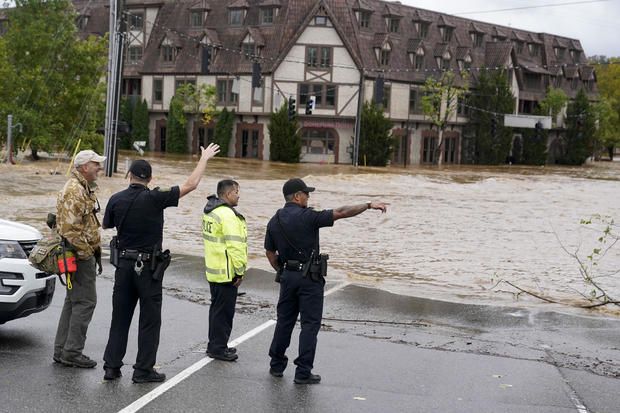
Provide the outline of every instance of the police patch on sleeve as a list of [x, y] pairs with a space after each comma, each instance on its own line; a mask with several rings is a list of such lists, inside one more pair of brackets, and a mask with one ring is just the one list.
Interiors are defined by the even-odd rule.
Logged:
[[160, 192], [170, 192], [172, 189], [172, 187], [157, 187], [153, 189]]

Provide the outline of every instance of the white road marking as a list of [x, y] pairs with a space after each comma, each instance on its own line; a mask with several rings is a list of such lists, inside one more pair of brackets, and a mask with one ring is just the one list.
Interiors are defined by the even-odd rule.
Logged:
[[[135, 413], [152, 401], [180, 383], [184, 380], [210, 363], [213, 359], [205, 357], [184, 370], [169, 380], [165, 382], [121, 410], [117, 413]], [[230, 348], [236, 346], [246, 341], [270, 327], [277, 322], [272, 319], [251, 330], [229, 343]], [[347, 281], [335, 286], [324, 293], [325, 297], [349, 285]]]

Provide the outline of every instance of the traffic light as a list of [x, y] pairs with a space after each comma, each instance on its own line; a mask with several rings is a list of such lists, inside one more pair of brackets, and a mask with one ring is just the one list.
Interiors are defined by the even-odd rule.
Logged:
[[309, 97], [306, 103], [306, 107], [305, 112], [306, 115], [312, 115], [312, 111], [314, 110], [315, 106], [315, 97]]
[[498, 118], [494, 117], [492, 118], [491, 119], [491, 134], [494, 138], [497, 134], [497, 119]]
[[252, 88], [260, 88], [261, 86], [261, 67], [259, 62], [253, 62], [252, 73]]
[[296, 102], [295, 98], [291, 97], [288, 102], [288, 117], [289, 121], [293, 121], [295, 118], [297, 114], [296, 106]]

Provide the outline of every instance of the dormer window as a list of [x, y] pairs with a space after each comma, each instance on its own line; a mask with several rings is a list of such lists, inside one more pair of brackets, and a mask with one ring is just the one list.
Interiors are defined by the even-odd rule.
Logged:
[[501, 42], [506, 40], [506, 37], [502, 36], [493, 36], [493, 41], [496, 42]]
[[245, 16], [245, 10], [243, 9], [229, 9], [228, 16], [228, 22], [230, 26], [241, 26], [244, 20]]
[[371, 13], [370, 11], [362, 10], [357, 13], [360, 28], [369, 28], [370, 25]]
[[167, 44], [168, 45], [162, 45], [161, 50], [161, 54], [163, 62], [168, 63], [173, 63], [175, 60], [175, 56], [176, 52], [175, 48], [171, 45]]
[[441, 37], [443, 42], [450, 42], [451, 40], [452, 35], [453, 31], [453, 27], [447, 26], [440, 26], [439, 29]]
[[390, 44], [386, 42], [383, 46], [380, 51], [379, 60], [380, 65], [385, 66], [389, 65], [391, 53], [391, 48]]
[[451, 55], [449, 52], [445, 52], [441, 57], [437, 57], [437, 61], [438, 67], [441, 70], [448, 70], [450, 67]]
[[327, 22], [328, 20], [326, 16], [315, 16], [314, 19], [314, 25], [317, 26], [327, 26]]
[[201, 11], [191, 11], [190, 14], [190, 26], [194, 28], [197, 28], [202, 27], [203, 23], [203, 12]]
[[392, 16], [388, 16], [386, 19], [387, 26], [388, 32], [393, 33], [397, 33], [399, 32], [400, 18]]
[[425, 53], [423, 48], [419, 47], [416, 52], [415, 54], [410, 54], [410, 58], [414, 67], [415, 70], [422, 70], [424, 65], [424, 59]]
[[472, 61], [470, 54], [466, 55], [464, 59], [458, 61], [459, 70], [461, 71], [466, 70], [470, 70]]
[[427, 22], [421, 21], [417, 21], [415, 22], [414, 23], [414, 27], [417, 33], [419, 39], [425, 39], [428, 35], [429, 25], [431, 25]]
[[[76, 23], [76, 27], [80, 30], [84, 30], [88, 24], [89, 16], [83, 15], [81, 15], [77, 17]], [[0, 28], [0, 34], [2, 34], [2, 30]], [[0, 24], [1, 26], [1, 22]]]
[[554, 53], [555, 57], [559, 59], [563, 59], [565, 54], [565, 48], [559, 47], [554, 47]]
[[534, 57], [539, 56], [540, 50], [540, 46], [537, 44], [533, 43], [529, 43], [528, 46], [529, 51], [530, 55]]
[[524, 42], [522, 41], [515, 41], [514, 44], [515, 49], [517, 54], [521, 54], [523, 52]]
[[571, 49], [570, 53], [572, 60], [576, 62], [580, 60], [581, 54], [582, 53], [578, 50]]
[[242, 52], [245, 58], [245, 59], [249, 60], [256, 55], [256, 46], [254, 42], [250, 41], [251, 42], [246, 42], [242, 43]]
[[474, 47], [481, 47], [483, 44], [484, 34], [479, 32], [470, 32], [470, 36]]
[[275, 15], [275, 11], [276, 9], [272, 7], [267, 8], [267, 7], [260, 9], [260, 19], [261, 25], [269, 25], [273, 24]]
[[128, 19], [129, 27], [130, 30], [139, 31], [143, 29], [144, 14], [140, 12], [131, 12]]

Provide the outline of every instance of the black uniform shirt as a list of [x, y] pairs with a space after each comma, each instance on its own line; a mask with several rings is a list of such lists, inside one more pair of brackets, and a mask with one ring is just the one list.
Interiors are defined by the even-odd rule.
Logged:
[[[318, 255], [319, 241], [319, 229], [323, 227], [328, 227], [333, 226], [334, 222], [333, 215], [333, 210], [316, 211], [311, 208], [304, 208], [292, 202], [287, 202], [284, 207], [277, 212], [268, 223], [267, 228], [264, 245], [265, 249], [269, 251], [277, 251], [281, 260], [297, 260], [305, 262], [309, 259], [313, 249]], [[301, 250], [301, 255], [291, 244]], [[279, 215], [281, 225], [278, 223], [277, 216]], [[286, 236], [290, 240], [290, 244], [287, 240]]]
[[[107, 205], [103, 221], [103, 228], [119, 227], [123, 216], [127, 213], [118, 236], [120, 249], [130, 249], [145, 252], [152, 252], [155, 245], [161, 249], [163, 237], [164, 209], [168, 207], [177, 207], [180, 196], [180, 188], [176, 186], [165, 190], [158, 188], [151, 190], [141, 184], [131, 184], [128, 188], [113, 195]], [[131, 203], [135, 197], [135, 201]]]

